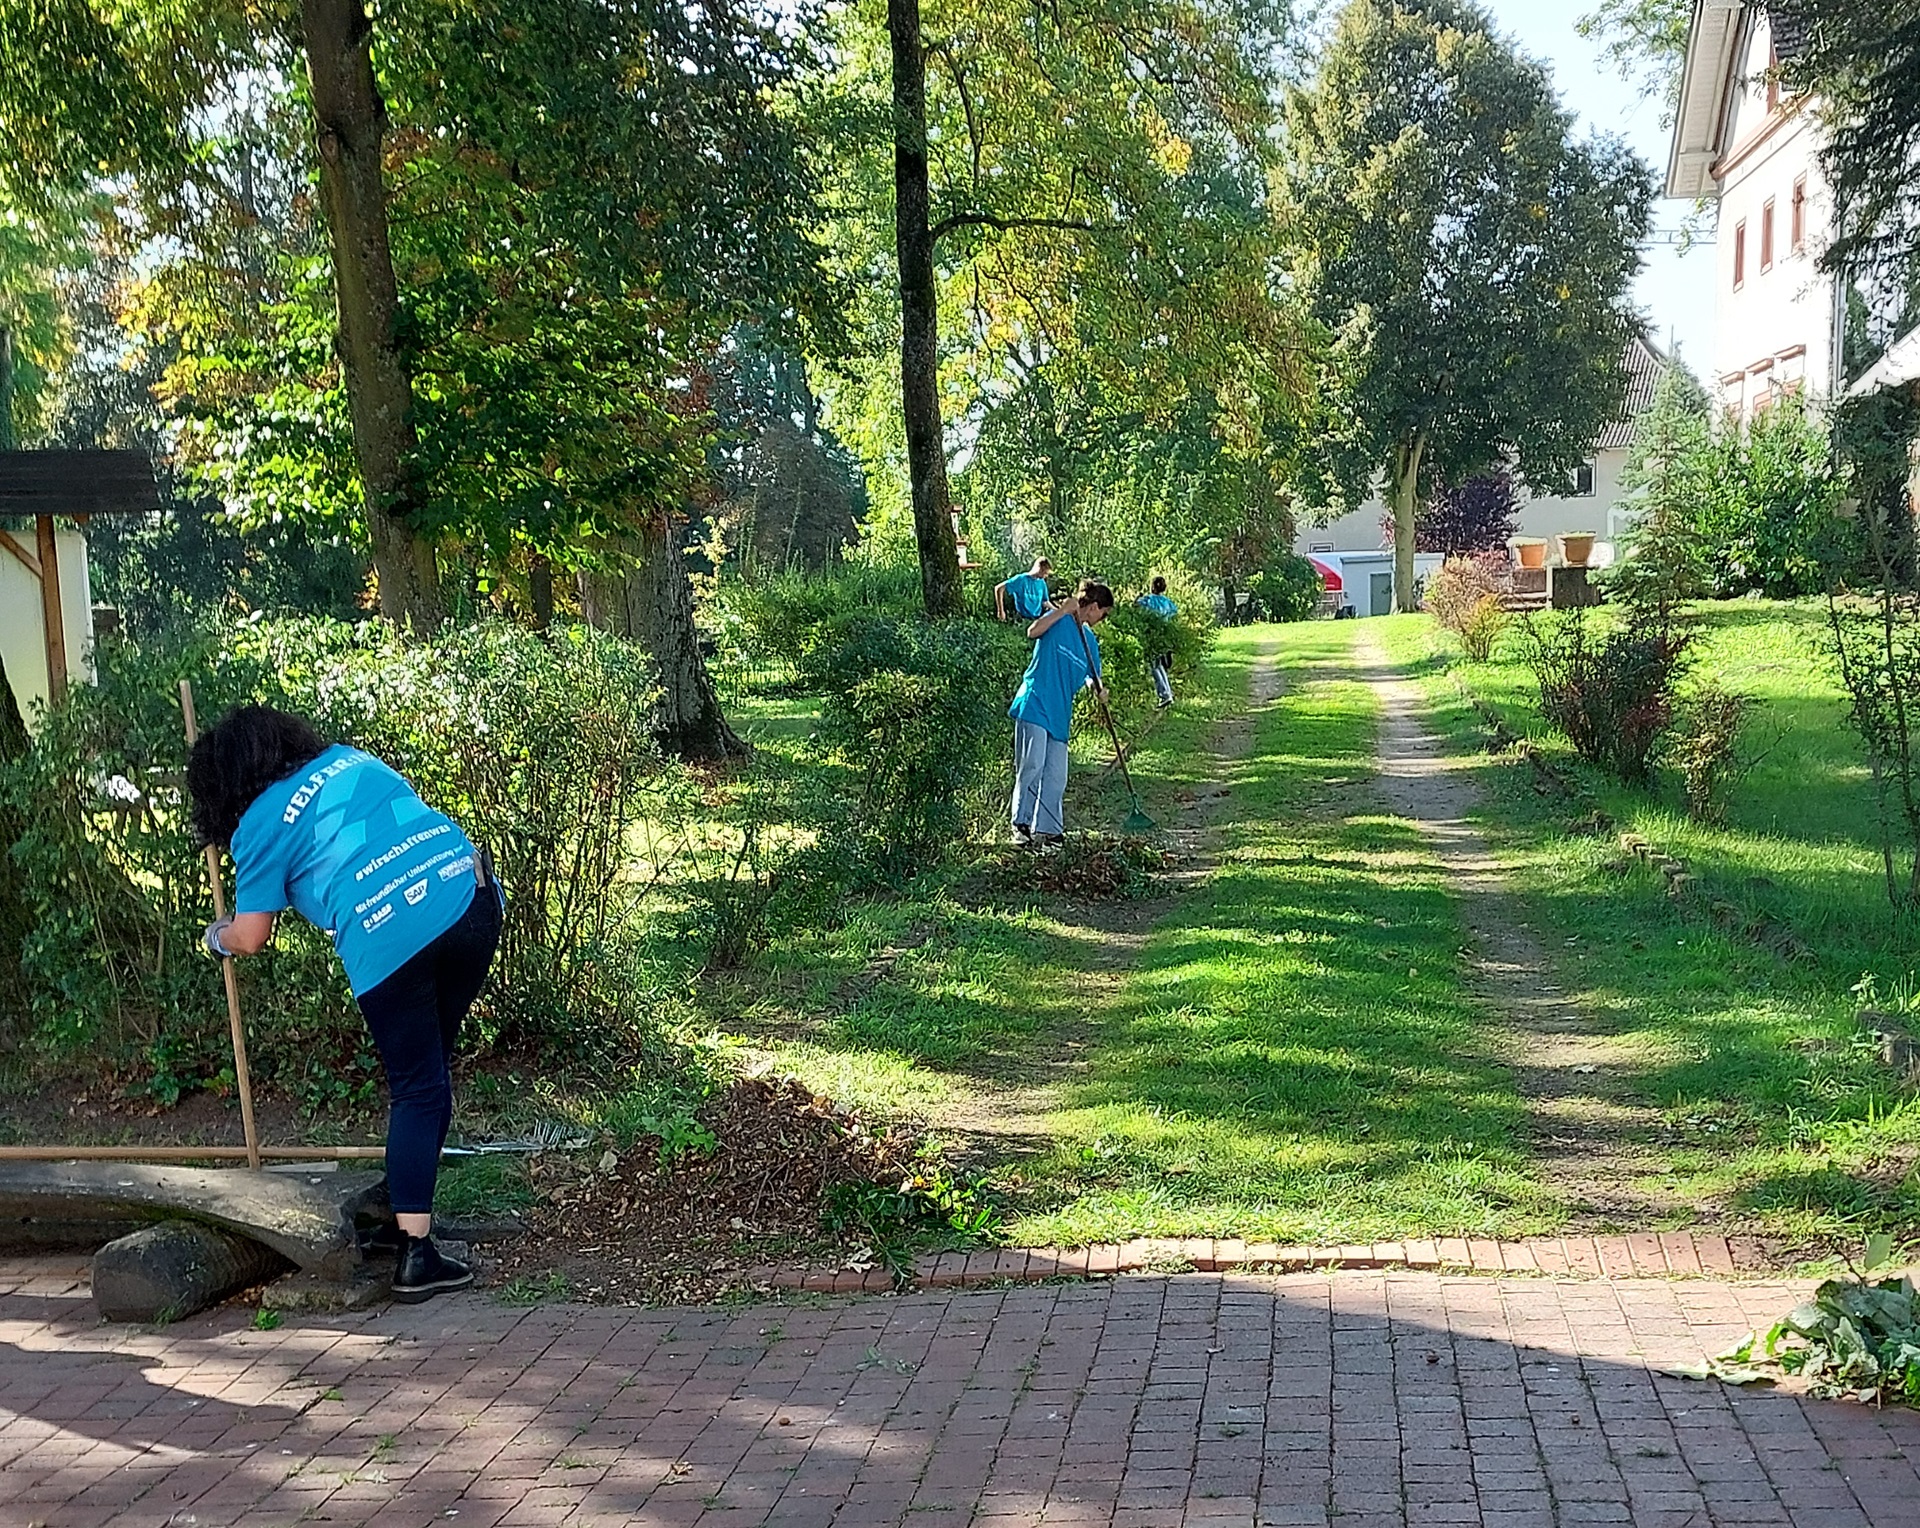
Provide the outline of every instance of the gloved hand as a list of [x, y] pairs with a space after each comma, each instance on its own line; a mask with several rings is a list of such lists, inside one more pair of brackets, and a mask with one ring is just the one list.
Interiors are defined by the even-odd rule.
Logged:
[[232, 958], [233, 952], [227, 948], [224, 942], [224, 936], [231, 927], [234, 918], [230, 915], [210, 923], [204, 932], [203, 941], [205, 948], [213, 955], [219, 958]]

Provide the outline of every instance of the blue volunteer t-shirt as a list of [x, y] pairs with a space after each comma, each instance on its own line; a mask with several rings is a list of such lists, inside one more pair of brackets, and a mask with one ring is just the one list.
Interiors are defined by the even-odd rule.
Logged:
[[1008, 713], [1014, 720], [1042, 727], [1054, 739], [1063, 743], [1069, 740], [1073, 702], [1089, 677], [1088, 655], [1092, 658], [1092, 675], [1101, 674], [1098, 638], [1069, 612], [1036, 638], [1030, 662]]
[[277, 914], [290, 907], [332, 937], [356, 997], [376, 986], [461, 919], [475, 894], [475, 846], [454, 823], [425, 805], [404, 778], [369, 753], [336, 744], [289, 778], [267, 787], [243, 815], [230, 848], [237, 870], [235, 912]]
[[1164, 618], [1171, 619], [1177, 614], [1178, 607], [1171, 598], [1163, 594], [1149, 594], [1141, 597], [1137, 602], [1138, 605]]
[[1010, 603], [1016, 612], [1030, 620], [1038, 618], [1045, 611], [1048, 595], [1048, 587], [1044, 579], [1031, 574], [1022, 574], [1006, 580], [1006, 592]]

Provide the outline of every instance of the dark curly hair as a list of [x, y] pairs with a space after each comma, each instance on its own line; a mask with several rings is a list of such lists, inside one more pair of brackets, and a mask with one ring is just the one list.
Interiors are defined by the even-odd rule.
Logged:
[[320, 755], [330, 746], [305, 719], [270, 707], [247, 705], [235, 708], [196, 740], [187, 763], [187, 784], [192, 800], [192, 824], [201, 843], [228, 848], [244, 813], [266, 788], [284, 779]]

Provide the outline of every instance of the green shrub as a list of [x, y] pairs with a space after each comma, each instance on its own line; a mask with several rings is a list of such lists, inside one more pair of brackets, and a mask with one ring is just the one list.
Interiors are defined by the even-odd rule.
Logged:
[[1575, 611], [1556, 624], [1527, 624], [1533, 647], [1528, 657], [1541, 691], [1541, 712], [1546, 721], [1570, 741], [1580, 757], [1623, 782], [1643, 784], [1649, 780], [1654, 751], [1675, 717], [1675, 688], [1685, 669], [1690, 636], [1671, 627], [1615, 627], [1596, 637], [1582, 611]]
[[1312, 618], [1319, 608], [1324, 587], [1319, 572], [1307, 558], [1289, 553], [1277, 557], [1257, 573], [1249, 587], [1255, 617], [1282, 623], [1303, 621]]
[[1097, 628], [1101, 649], [1102, 667], [1117, 725], [1129, 733], [1140, 725], [1155, 702], [1148, 665], [1154, 654], [1171, 654], [1173, 660], [1170, 671], [1176, 683], [1196, 675], [1212, 645], [1215, 634], [1206, 610], [1196, 616], [1190, 606], [1182, 604], [1174, 618], [1163, 617], [1133, 602], [1121, 602]]
[[[179, 1088], [218, 1076], [225, 1043], [224, 1003], [218, 967], [198, 955], [199, 930], [211, 913], [203, 860], [192, 843], [182, 791], [185, 752], [177, 681], [191, 677], [203, 720], [247, 699], [307, 714], [323, 732], [378, 753], [493, 851], [510, 900], [495, 979], [470, 1031], [475, 1042], [578, 1043], [586, 1033], [645, 1019], [646, 994], [636, 991], [627, 956], [641, 889], [628, 878], [628, 836], [641, 810], [691, 789], [657, 754], [647, 723], [652, 677], [636, 648], [580, 627], [542, 637], [499, 623], [464, 628], [428, 644], [404, 645], [386, 627], [298, 619], [101, 643], [97, 686], [75, 686], [25, 758], [0, 771], [0, 793], [31, 822], [14, 867], [34, 904], [37, 923], [22, 955], [30, 1022], [10, 1039], [45, 1054], [126, 1063], [147, 1056], [161, 1087]], [[369, 1094], [375, 1063], [328, 941], [297, 918], [286, 918], [270, 952], [244, 965], [243, 1000], [255, 1041], [255, 1072], [315, 1105]]]
[[1497, 639], [1511, 619], [1502, 606], [1496, 570], [1500, 564], [1494, 557], [1449, 557], [1435, 575], [1425, 595], [1425, 606], [1442, 627], [1454, 633], [1461, 641], [1469, 660], [1487, 662]]
[[1705, 683], [1693, 691], [1681, 709], [1665, 754], [1679, 774], [1689, 815], [1703, 823], [1723, 822], [1731, 792], [1759, 761], [1759, 755], [1742, 749], [1743, 733], [1757, 698]]
[[939, 622], [858, 613], [831, 621], [804, 650], [802, 680], [825, 695], [819, 740], [852, 769], [858, 783], [853, 809], [827, 825], [837, 856], [883, 880], [912, 872], [938, 860], [964, 832], [968, 798], [999, 786], [1010, 756], [1006, 711], [1026, 661], [1028, 645], [1017, 627], [966, 620]]

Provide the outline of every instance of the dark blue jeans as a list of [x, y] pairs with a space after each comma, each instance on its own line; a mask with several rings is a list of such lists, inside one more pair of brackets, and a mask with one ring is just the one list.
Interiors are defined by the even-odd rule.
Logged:
[[439, 1161], [452, 1113], [451, 1063], [462, 1022], [482, 987], [499, 941], [502, 913], [494, 886], [477, 887], [471, 904], [460, 920], [379, 984], [357, 998], [386, 1072], [391, 1099], [386, 1161], [390, 1204], [396, 1214], [431, 1213]]

